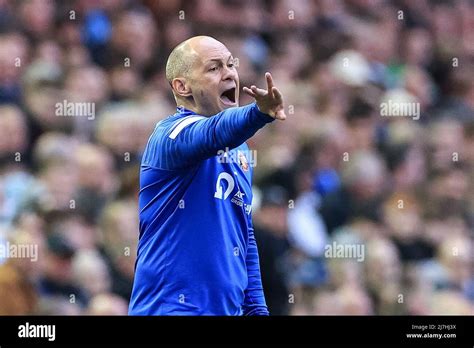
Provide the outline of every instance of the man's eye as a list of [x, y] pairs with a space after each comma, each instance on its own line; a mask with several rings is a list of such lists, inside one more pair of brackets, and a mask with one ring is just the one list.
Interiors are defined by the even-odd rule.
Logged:
[[216, 67], [212, 67], [208, 70], [211, 71], [217, 71], [218, 68]]
[[230, 68], [234, 67], [234, 63], [229, 63], [228, 66]]

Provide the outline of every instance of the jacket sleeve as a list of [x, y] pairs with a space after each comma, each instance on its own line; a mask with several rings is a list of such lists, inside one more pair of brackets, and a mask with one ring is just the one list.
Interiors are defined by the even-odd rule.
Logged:
[[227, 109], [211, 117], [206, 117], [194, 115], [180, 119], [164, 132], [155, 141], [156, 151], [154, 156], [153, 165], [163, 169], [172, 170], [185, 168], [194, 165], [203, 160], [216, 155], [219, 150], [232, 149], [242, 144], [266, 124], [273, 121], [273, 118], [259, 111], [256, 104], [252, 103], [246, 106]]
[[248, 285], [245, 291], [245, 295], [243, 307], [243, 315], [248, 316], [268, 316], [269, 312], [265, 300], [261, 278], [258, 250], [254, 234], [253, 228], [249, 230], [249, 240], [246, 258], [246, 262], [248, 277]]

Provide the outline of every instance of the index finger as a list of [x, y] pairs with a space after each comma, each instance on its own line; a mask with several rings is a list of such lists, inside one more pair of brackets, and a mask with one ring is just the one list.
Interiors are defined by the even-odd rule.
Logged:
[[266, 72], [265, 75], [267, 83], [267, 90], [271, 93], [273, 86], [274, 88], [272, 76], [269, 72]]

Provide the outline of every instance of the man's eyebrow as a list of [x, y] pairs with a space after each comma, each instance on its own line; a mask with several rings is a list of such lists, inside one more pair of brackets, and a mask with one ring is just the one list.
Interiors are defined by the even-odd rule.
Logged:
[[[223, 61], [223, 60], [222, 58], [213, 58], [208, 60], [207, 59], [206, 64], [210, 62], [219, 62]], [[233, 59], [233, 57], [231, 54], [227, 59], [223, 59], [227, 61], [229, 61], [231, 59]]]

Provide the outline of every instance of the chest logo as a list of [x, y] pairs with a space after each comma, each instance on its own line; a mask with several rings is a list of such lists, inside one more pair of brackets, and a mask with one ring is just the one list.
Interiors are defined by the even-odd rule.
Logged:
[[[219, 174], [216, 184], [216, 191], [214, 195], [215, 198], [221, 199], [225, 200], [230, 194], [233, 190], [235, 186], [235, 182], [233, 177], [229, 174], [225, 172], [223, 172]], [[225, 191], [224, 193], [223, 191], [223, 187], [221, 183], [223, 180], [227, 182], [227, 187]]]
[[[234, 190], [235, 186], [235, 180], [229, 173], [225, 172], [221, 172], [217, 179], [216, 186], [216, 190], [213, 196], [218, 199], [225, 200], [229, 197]], [[238, 189], [237, 188], [237, 192], [233, 196], [231, 200], [232, 203], [244, 209], [245, 213], [250, 216], [251, 210], [251, 204], [246, 204], [244, 201], [244, 197], [246, 194]], [[226, 184], [223, 183], [226, 182]]]
[[238, 153], [238, 157], [239, 165], [243, 171], [248, 171], [249, 167], [249, 165], [247, 160], [244, 154], [244, 153], [239, 150]]

